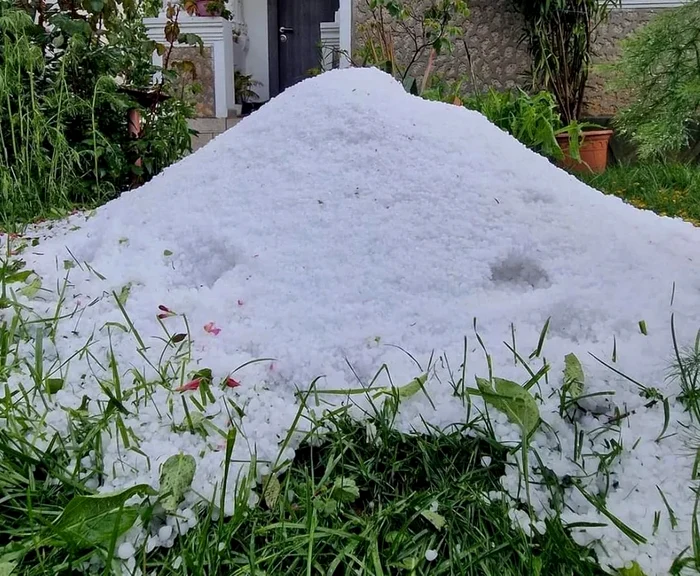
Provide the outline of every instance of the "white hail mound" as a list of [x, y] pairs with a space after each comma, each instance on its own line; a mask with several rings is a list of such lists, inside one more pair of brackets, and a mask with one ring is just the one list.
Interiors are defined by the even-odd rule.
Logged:
[[[240, 387], [212, 390], [216, 401], [204, 409], [220, 429], [230, 427], [228, 399], [245, 411], [234, 456], [244, 460], [254, 448], [259, 460], [273, 461], [298, 409], [294, 394], [320, 375], [319, 388], [358, 388], [349, 364], [366, 384], [386, 362], [397, 385], [408, 382], [421, 372], [396, 345], [413, 354], [425, 367], [433, 351], [460, 364], [464, 335], [469, 337], [468, 385], [489, 372], [474, 335], [473, 318], [493, 360], [494, 375], [524, 383], [530, 376], [502, 342], [512, 340], [512, 322], [519, 353], [525, 358], [535, 348], [544, 323], [551, 318], [542, 355], [551, 366], [548, 383], [540, 382], [540, 414], [549, 427], [541, 426], [530, 444], [558, 477], [592, 475], [583, 482], [593, 494], [601, 488], [592, 452], [610, 452], [610, 438], [625, 446], [612, 465], [607, 509], [648, 541], [638, 547], [575, 490], [568, 489], [563, 521], [603, 523], [608, 526], [573, 530], [576, 540], [585, 544], [594, 541], [602, 565], [618, 567], [637, 560], [648, 576], [666, 573], [674, 558], [691, 543], [693, 457], [681, 425], [690, 421], [675, 398], [679, 387], [664, 380], [671, 360], [670, 313], [675, 312], [679, 341], [690, 343], [700, 323], [699, 233], [689, 224], [643, 212], [593, 190], [536, 155], [473, 111], [411, 97], [392, 78], [376, 70], [354, 69], [328, 73], [295, 86], [213, 142], [143, 186], [106, 205], [88, 220], [76, 219], [23, 256], [48, 289], [62, 282], [65, 260], [80, 262], [71, 271], [63, 309], [78, 312], [60, 325], [57, 349], [48, 349], [46, 362], [67, 359], [94, 334], [90, 349], [102, 367], [83, 354], [64, 367], [66, 386], [53, 397], [48, 425], [63, 431], [67, 414], [57, 407], [77, 407], [84, 396], [106, 400], [93, 375], [108, 374], [109, 335], [125, 388], [136, 386], [129, 370], [136, 368], [155, 381], [133, 336], [108, 323], [126, 323], [110, 292], [131, 286], [125, 308], [149, 350], [144, 354], [156, 364], [163, 348], [159, 305], [187, 317], [194, 343], [188, 370], [210, 368], [221, 379], [245, 362], [266, 356], [276, 360], [247, 366], [233, 375]], [[211, 498], [223, 471], [222, 441], [172, 429], [184, 420], [181, 397], [194, 394], [158, 386], [147, 403], [135, 394], [128, 399], [125, 423], [140, 440], [140, 454], [105, 436], [105, 492], [144, 481], [158, 487], [158, 466], [168, 457], [182, 451], [197, 459], [197, 475], [183, 508], [196, 521], [189, 509], [198, 497]], [[443, 366], [437, 362], [426, 387], [435, 407], [420, 393], [403, 402], [399, 427], [423, 429], [421, 418], [443, 427], [465, 419], [464, 402], [454, 396]], [[575, 352], [586, 370], [586, 394], [612, 390], [614, 395], [594, 397], [577, 425], [587, 433], [582, 456], [574, 462], [574, 426], [558, 414], [564, 355]], [[671, 397], [671, 422], [665, 438], [657, 442], [664, 420], [661, 403], [650, 407], [634, 385], [594, 360], [589, 352], [609, 362], [616, 339], [617, 369]], [[29, 304], [37, 313], [54, 315], [58, 295], [43, 290]], [[540, 520], [550, 511], [547, 488], [532, 484], [532, 503]], [[506, 442], [518, 439], [518, 431], [492, 408], [497, 436]], [[594, 435], [616, 412], [629, 415], [615, 431]], [[182, 315], [161, 320], [172, 334], [185, 331]], [[518, 473], [514, 466], [502, 482], [513, 495], [517, 492]], [[148, 545], [172, 541], [177, 530], [159, 530]], [[657, 487], [661, 488], [678, 519], [674, 530]], [[661, 524], [653, 534], [654, 512], [662, 511]], [[639, 332], [644, 319], [649, 335]], [[544, 360], [531, 361], [536, 371]]]

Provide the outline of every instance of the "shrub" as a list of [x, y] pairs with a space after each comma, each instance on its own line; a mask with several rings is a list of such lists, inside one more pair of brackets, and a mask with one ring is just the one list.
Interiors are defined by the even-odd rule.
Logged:
[[[368, 19], [358, 27], [358, 38], [360, 46], [355, 58], [360, 66], [375, 66], [394, 76], [402, 82], [408, 91], [416, 94], [422, 92], [426, 87], [435, 57], [452, 51], [455, 41], [464, 35], [462, 24], [469, 12], [466, 0], [439, 0], [429, 3], [403, 2], [399, 0], [365, 0]], [[416, 66], [424, 61], [427, 55], [428, 61], [421, 85], [412, 75]], [[397, 54], [394, 47], [397, 39], [405, 39], [410, 47], [405, 54]]]
[[623, 55], [618, 64], [613, 67], [614, 77], [611, 86], [630, 94], [632, 103], [618, 115], [617, 121], [620, 131], [628, 136], [638, 146], [640, 157], [645, 158], [676, 153], [688, 145], [692, 133], [700, 120], [700, 13], [700, 2], [696, 1], [677, 9], [666, 11], [660, 14], [623, 44]]
[[465, 106], [481, 113], [494, 124], [514, 137], [529, 148], [546, 156], [557, 159], [562, 158], [562, 152], [556, 140], [556, 133], [563, 128], [561, 119], [557, 109], [557, 105], [553, 97], [549, 92], [543, 91], [531, 96], [522, 90], [499, 92], [492, 89], [484, 94], [470, 97], [463, 102]]
[[[76, 205], [93, 205], [112, 198], [121, 191], [148, 179], [184, 154], [190, 147], [187, 119], [192, 109], [177, 97], [148, 107], [137, 102], [132, 94], [149, 90], [155, 68], [151, 64], [152, 42], [148, 41], [141, 21], [148, 6], [114, 0], [94, 0], [76, 5], [70, 0], [54, 5], [28, 3], [18, 8], [7, 0], [0, 0], [0, 172], [0, 221], [6, 228], [43, 216], [60, 214]], [[142, 139], [134, 140], [128, 132], [128, 110], [141, 109], [144, 120]]]
[[607, 20], [609, 9], [619, 0], [512, 0], [514, 7], [522, 15], [524, 24], [523, 40], [527, 41], [532, 61], [532, 81], [535, 88], [549, 90], [555, 96], [561, 116], [566, 124], [579, 120], [581, 115], [587, 81], [593, 54], [593, 44], [597, 29], [601, 23]]

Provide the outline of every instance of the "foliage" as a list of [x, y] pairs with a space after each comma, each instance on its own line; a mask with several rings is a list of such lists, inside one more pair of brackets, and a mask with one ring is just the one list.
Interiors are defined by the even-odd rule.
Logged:
[[[365, 0], [368, 20], [357, 29], [361, 48], [356, 56], [359, 64], [363, 66], [375, 66], [391, 74], [401, 81], [408, 90], [414, 93], [421, 93], [426, 87], [435, 56], [452, 51], [456, 40], [463, 36], [462, 22], [469, 13], [466, 0], [439, 0], [432, 2], [427, 6], [412, 2], [403, 2], [399, 0]], [[428, 62], [421, 87], [411, 74], [415, 66], [428, 54]], [[395, 50], [395, 41], [400, 38], [405, 40], [412, 47], [406, 55], [398, 56]]]
[[554, 96], [565, 125], [577, 120], [581, 115], [587, 81], [593, 53], [593, 44], [598, 26], [606, 20], [611, 7], [618, 0], [511, 0], [524, 21], [523, 40], [527, 42], [532, 60], [532, 81], [534, 87], [549, 90]]
[[262, 85], [261, 83], [253, 79], [252, 75], [247, 75], [235, 70], [234, 76], [235, 88], [235, 99], [237, 103], [241, 103], [248, 102], [253, 99], [258, 99], [259, 95], [255, 92], [254, 87]]
[[[155, 45], [146, 38], [142, 17], [158, 9], [145, 2], [136, 5], [133, 0], [93, 0], [83, 6], [70, 0], [53, 5], [31, 0], [16, 8], [9, 0], [0, 0], [0, 113], [0, 222], [8, 228], [40, 216], [59, 215], [76, 205], [91, 205], [108, 200], [124, 190], [150, 178], [189, 149], [189, 131], [186, 121], [192, 109], [179, 99], [156, 98], [152, 104], [137, 101], [136, 94], [148, 93], [155, 69], [150, 62]], [[140, 109], [143, 120], [141, 139], [135, 140], [128, 132], [128, 113], [129, 109]], [[157, 91], [159, 96], [166, 95], [169, 76], [164, 75], [164, 83]]]
[[481, 113], [497, 126], [510, 134], [531, 149], [546, 156], [557, 159], [562, 158], [562, 152], [556, 140], [556, 135], [563, 127], [555, 102], [551, 94], [543, 91], [531, 96], [522, 90], [501, 92], [491, 89], [487, 93], [471, 97], [465, 100], [464, 105]]
[[679, 8], [662, 12], [623, 44], [623, 57], [613, 69], [614, 75], [612, 86], [630, 95], [632, 104], [618, 116], [618, 124], [622, 132], [630, 137], [638, 147], [640, 156], [646, 159], [680, 151], [688, 145], [693, 131], [697, 129], [700, 118], [700, 61], [697, 56], [700, 51], [700, 2], [696, 1]]
[[590, 185], [606, 193], [618, 196], [627, 202], [639, 208], [652, 210], [661, 215], [679, 217], [700, 225], [700, 169], [695, 165], [672, 163], [645, 162], [637, 165], [622, 165], [609, 167], [604, 174], [597, 175], [579, 175]]

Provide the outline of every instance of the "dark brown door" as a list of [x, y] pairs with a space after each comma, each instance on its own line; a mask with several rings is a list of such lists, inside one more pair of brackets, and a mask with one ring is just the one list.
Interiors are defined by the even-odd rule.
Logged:
[[277, 35], [278, 59], [278, 90], [282, 91], [308, 77], [311, 70], [319, 68], [321, 55], [320, 48], [320, 22], [332, 22], [339, 5], [339, 0], [277, 0], [277, 24], [276, 29], [269, 32]]

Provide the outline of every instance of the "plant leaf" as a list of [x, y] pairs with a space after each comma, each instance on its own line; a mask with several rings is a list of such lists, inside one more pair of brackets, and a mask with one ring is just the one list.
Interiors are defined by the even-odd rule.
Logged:
[[445, 526], [446, 522], [445, 518], [439, 513], [428, 510], [421, 511], [421, 515], [433, 525], [437, 530], [441, 530]]
[[63, 388], [64, 384], [64, 380], [60, 378], [50, 378], [46, 380], [46, 386], [49, 394], [55, 394]]
[[132, 284], [128, 283], [123, 286], [117, 296], [119, 303], [124, 307], [129, 297]]
[[264, 487], [263, 496], [266, 504], [269, 509], [274, 509], [279, 499], [281, 488], [280, 482], [275, 474], [271, 474], [262, 478]]
[[331, 497], [340, 502], [352, 502], [359, 498], [360, 493], [355, 481], [351, 478], [343, 477], [337, 477], [334, 482], [331, 491]]
[[570, 353], [565, 356], [564, 381], [565, 388], [572, 398], [577, 398], [583, 393], [585, 377], [581, 363], [574, 353]]
[[191, 455], [177, 454], [168, 458], [161, 468], [159, 497], [163, 507], [166, 512], [175, 512], [184, 495], [190, 487], [193, 480], [196, 469], [196, 461]]
[[135, 495], [154, 494], [152, 488], [146, 484], [141, 484], [116, 493], [95, 495], [83, 495], [74, 497], [68, 504], [52, 527], [54, 532], [68, 543], [81, 547], [91, 547], [109, 542], [115, 534], [119, 536], [131, 527], [139, 514], [138, 507], [124, 507], [125, 502]]
[[477, 378], [477, 385], [485, 401], [501, 412], [505, 413], [509, 420], [520, 427], [524, 438], [537, 428], [540, 419], [538, 406], [533, 396], [521, 386], [514, 382], [494, 377], [495, 389], [488, 380]]
[[13, 573], [16, 566], [16, 562], [0, 562], [0, 576], [9, 576]]
[[416, 378], [406, 385], [398, 388], [399, 396], [401, 398], [409, 398], [417, 393], [422, 390], [427, 380], [428, 374], [424, 372], [424, 374]]
[[42, 287], [42, 282], [40, 278], [36, 276], [31, 283], [20, 289], [20, 293], [28, 298], [32, 298]]
[[34, 273], [32, 270], [24, 270], [22, 271], [16, 272], [7, 276], [5, 282], [9, 284], [12, 283], [22, 282], [26, 282], [30, 275]]
[[632, 562], [632, 566], [629, 568], [622, 568], [617, 571], [620, 576], [646, 576], [637, 562]]

